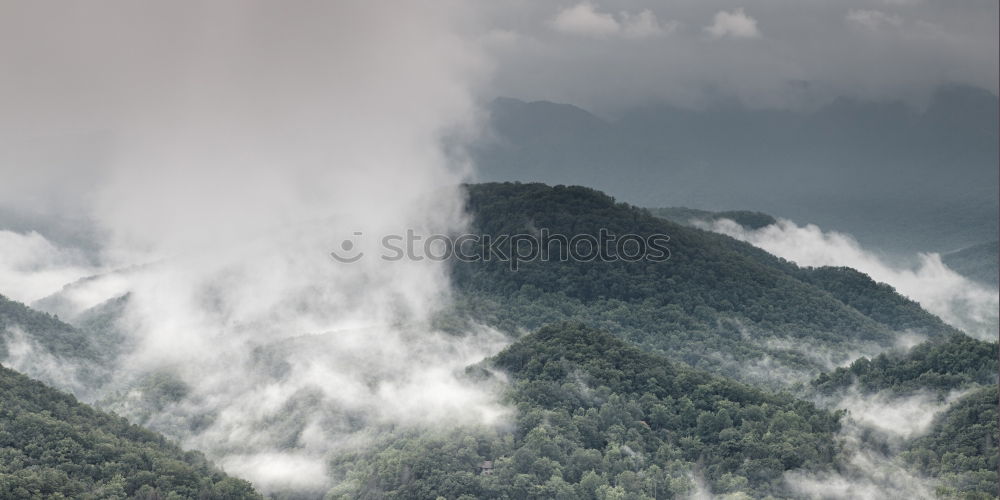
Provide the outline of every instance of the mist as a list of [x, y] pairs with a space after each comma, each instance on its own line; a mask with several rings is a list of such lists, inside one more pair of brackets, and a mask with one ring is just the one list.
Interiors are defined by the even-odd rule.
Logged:
[[783, 478], [793, 491], [806, 498], [823, 499], [855, 499], [872, 500], [890, 497], [905, 496], [911, 498], [935, 498], [936, 479], [922, 476], [900, 458], [899, 454], [911, 440], [927, 434], [937, 416], [971, 390], [955, 391], [942, 396], [928, 391], [907, 395], [898, 395], [885, 391], [874, 394], [863, 394], [854, 386], [827, 397], [814, 398], [820, 406], [848, 411], [837, 438], [842, 444], [843, 467], [838, 470], [822, 471], [789, 471]]
[[4, 284], [3, 294], [17, 301], [28, 303], [41, 299], [60, 290], [66, 284], [100, 271], [89, 263], [79, 249], [61, 247], [53, 243], [37, 232], [32, 231], [24, 233], [0, 229], [0, 247], [4, 250], [0, 256], [0, 283]]
[[934, 491], [935, 481], [914, 474], [896, 460], [870, 448], [862, 437], [864, 426], [848, 420], [839, 436], [844, 445], [845, 463], [843, 470], [819, 472], [791, 471], [785, 474], [784, 479], [792, 491], [805, 498], [816, 499], [848, 499], [875, 500], [885, 498], [935, 498]]
[[802, 226], [784, 219], [775, 224], [755, 230], [748, 229], [730, 220], [723, 219], [703, 227], [752, 244], [775, 255], [807, 267], [832, 266], [844, 266], [853, 268], [868, 275], [875, 281], [891, 285], [899, 293], [919, 303], [923, 308], [970, 335], [985, 340], [995, 340], [1000, 306], [1000, 295], [997, 290], [988, 288], [960, 275], [947, 267], [938, 253], [922, 253], [917, 256], [916, 264], [909, 266], [884, 262], [882, 258], [858, 244], [850, 235], [822, 229], [812, 224]]
[[[12, 139], [3, 145], [10, 158], [23, 158], [42, 147], [70, 156], [83, 149], [97, 150], [91, 163], [54, 163], [27, 176], [28, 162], [3, 162], [5, 209], [31, 213], [44, 226], [55, 227], [67, 214], [91, 229], [93, 252], [60, 246], [39, 233], [2, 232], [1, 292], [30, 303], [80, 278], [97, 274], [97, 278], [70, 288], [64, 296], [76, 313], [128, 293], [127, 308], [115, 326], [130, 338], [103, 404], [206, 453], [228, 471], [248, 478], [264, 491], [279, 489], [322, 491], [327, 485], [325, 458], [332, 451], [364, 447], [367, 427], [491, 425], [506, 415], [493, 390], [461, 378], [461, 369], [500, 349], [506, 338], [485, 328], [462, 335], [441, 333], [432, 326], [433, 316], [448, 305], [450, 291], [443, 264], [426, 261], [383, 262], [373, 249], [380, 236], [413, 230], [418, 234], [454, 232], [466, 224], [459, 187], [467, 169], [460, 156], [441, 149], [442, 137], [476, 133], [477, 113], [472, 91], [488, 70], [488, 61], [457, 29], [471, 14], [459, 3], [443, 2], [432, 7], [362, 2], [176, 2], [142, 5], [118, 0], [97, 5], [5, 4], [0, 10], [0, 58], [9, 74], [0, 84], [0, 133]], [[142, 384], [153, 374], [178, 383], [180, 396], [150, 410]], [[328, 255], [359, 232], [354, 249], [367, 255], [353, 264], [338, 263]], [[66, 140], [100, 135], [96, 142]]]

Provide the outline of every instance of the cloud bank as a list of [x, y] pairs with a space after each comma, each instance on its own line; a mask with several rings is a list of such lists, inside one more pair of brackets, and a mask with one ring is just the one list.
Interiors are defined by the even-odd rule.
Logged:
[[[65, 137], [101, 137], [95, 161], [79, 173], [74, 163], [42, 162], [51, 167], [28, 175], [29, 164], [13, 160], [0, 163], [2, 178], [30, 179], [37, 196], [8, 200], [17, 209], [41, 211], [52, 220], [65, 216], [67, 205], [96, 229], [97, 263], [92, 265], [35, 233], [2, 232], [1, 291], [23, 300], [36, 300], [89, 273], [125, 268], [72, 287], [64, 297], [79, 310], [128, 293], [126, 308], [113, 327], [127, 334], [132, 349], [121, 358], [114, 386], [107, 388], [103, 403], [208, 453], [232, 473], [245, 476], [266, 491], [286, 488], [323, 492], [327, 454], [366, 445], [366, 433], [410, 426], [489, 425], [506, 414], [493, 390], [464, 379], [461, 369], [502, 347], [504, 338], [485, 329], [458, 334], [437, 331], [433, 317], [448, 304], [450, 291], [443, 264], [427, 261], [386, 263], [374, 257], [343, 265], [328, 256], [356, 231], [364, 234], [354, 248], [373, 254], [379, 235], [412, 230], [419, 234], [456, 232], [466, 223], [458, 186], [466, 174], [460, 155], [442, 149], [442, 137], [476, 130], [475, 89], [489, 65], [463, 28], [474, 18], [465, 4], [447, 1], [434, 10], [415, 4], [237, 1], [146, 4], [115, 0], [97, 5], [51, 5], [47, 2], [5, 3], [0, 9], [0, 62], [9, 72], [0, 82], [0, 133], [11, 152], [28, 151], [39, 144], [60, 145], [69, 158], [80, 148]], [[169, 379], [173, 400], [146, 383], [152, 376]], [[68, 205], [39, 203], [39, 199], [70, 197]]]
[[39, 233], [32, 231], [26, 233], [4, 230], [0, 230], [0, 284], [3, 284], [0, 293], [14, 300], [27, 303], [43, 298], [58, 291], [66, 284], [100, 271], [77, 249], [61, 247], [53, 243]]
[[996, 291], [965, 278], [944, 265], [938, 253], [919, 254], [917, 265], [910, 267], [895, 266], [885, 262], [875, 254], [864, 249], [848, 235], [832, 231], [824, 231], [812, 224], [800, 226], [789, 220], [781, 220], [776, 224], [755, 230], [750, 230], [730, 220], [718, 220], [706, 228], [752, 244], [782, 258], [792, 261], [801, 266], [815, 267], [824, 266], [844, 266], [853, 268], [870, 276], [873, 280], [891, 285], [901, 294], [917, 302], [923, 307], [946, 322], [977, 338], [988, 340], [995, 340], [1000, 306], [1000, 297]]

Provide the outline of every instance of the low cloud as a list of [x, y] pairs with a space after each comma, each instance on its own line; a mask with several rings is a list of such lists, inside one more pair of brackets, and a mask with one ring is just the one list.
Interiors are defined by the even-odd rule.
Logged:
[[21, 302], [30, 303], [60, 290], [64, 285], [99, 271], [78, 251], [57, 246], [40, 234], [34, 231], [22, 233], [0, 229], [0, 294]]
[[894, 395], [885, 391], [874, 394], [864, 394], [853, 387], [819, 404], [828, 407], [846, 410], [854, 421], [869, 428], [877, 430], [890, 437], [906, 440], [921, 436], [929, 430], [935, 417], [969, 391], [955, 391], [943, 397], [930, 392], [925, 392], [904, 396]]
[[784, 478], [791, 490], [806, 498], [821, 500], [878, 500], [888, 498], [900, 498], [929, 499], [934, 498], [934, 481], [914, 474], [891, 459], [871, 450], [858, 450], [852, 454], [844, 471], [832, 471], [813, 473], [794, 471], [785, 474]]
[[705, 27], [705, 31], [713, 38], [759, 38], [761, 35], [757, 27], [757, 20], [746, 14], [742, 8], [738, 8], [731, 11], [719, 11], [714, 16], [712, 24]]
[[781, 220], [776, 224], [755, 230], [748, 229], [730, 220], [720, 220], [704, 227], [752, 244], [773, 254], [807, 267], [833, 266], [851, 267], [870, 276], [873, 280], [891, 285], [901, 294], [917, 302], [925, 309], [950, 324], [977, 338], [991, 340], [995, 339], [1000, 303], [1000, 296], [995, 289], [990, 289], [963, 277], [946, 266], [938, 253], [920, 253], [915, 267], [893, 266], [862, 247], [849, 235], [832, 231], [824, 231], [812, 224], [800, 226], [789, 220]]
[[96, 372], [100, 367], [85, 366], [75, 360], [56, 355], [30, 337], [19, 326], [11, 326], [0, 332], [0, 346], [6, 350], [6, 358], [0, 359], [0, 363], [4, 366], [46, 383], [74, 393], [83, 400], [96, 393], [94, 385]]
[[847, 411], [838, 438], [842, 445], [843, 466], [836, 470], [820, 471], [789, 471], [783, 477], [790, 489], [806, 498], [832, 500], [848, 499], [873, 500], [885, 498], [935, 498], [934, 492], [937, 480], [917, 474], [900, 459], [899, 454], [911, 440], [924, 435], [931, 430], [935, 418], [969, 391], [955, 391], [943, 396], [928, 391], [902, 396], [886, 391], [873, 394], [860, 392], [855, 385], [831, 395], [814, 398], [814, 402], [822, 407]]
[[[851, 413], [843, 423], [838, 437], [843, 447], [843, 466], [836, 470], [806, 472], [801, 470], [789, 471], [783, 477], [791, 491], [810, 499], [837, 500], [877, 500], [885, 498], [905, 498], [926, 499], [935, 498], [934, 491], [937, 481], [914, 473], [891, 452], [887, 455], [882, 451], [898, 447], [903, 436], [914, 437], [927, 430], [930, 420], [955, 399], [949, 398], [948, 403], [935, 403], [921, 411], [918, 405], [927, 401], [922, 395], [907, 399], [883, 400], [880, 410], [887, 412], [882, 415], [869, 412], [874, 407], [864, 402], [850, 409]], [[916, 424], [906, 422], [904, 412], [919, 420]], [[903, 404], [904, 409], [895, 409], [891, 404]], [[896, 445], [887, 445], [883, 438], [887, 438]], [[871, 429], [884, 432], [873, 436]]]

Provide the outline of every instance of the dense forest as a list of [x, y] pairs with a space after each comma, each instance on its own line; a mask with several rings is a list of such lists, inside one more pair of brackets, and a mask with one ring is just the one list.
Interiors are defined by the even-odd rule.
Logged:
[[5, 358], [9, 355], [8, 346], [12, 335], [11, 330], [15, 329], [53, 355], [78, 358], [90, 361], [99, 361], [105, 359], [104, 354], [94, 346], [93, 339], [74, 327], [62, 321], [56, 316], [38, 311], [0, 295], [0, 357]]
[[868, 393], [887, 390], [897, 395], [906, 395], [918, 391], [930, 390], [942, 394], [979, 385], [992, 385], [997, 382], [998, 364], [998, 343], [988, 343], [957, 334], [941, 342], [929, 342], [918, 345], [905, 353], [884, 353], [872, 359], [863, 357], [849, 365], [821, 375], [811, 383], [818, 392], [829, 394], [837, 390], [852, 388]]
[[884, 353], [872, 359], [860, 358], [848, 366], [821, 375], [810, 384], [818, 395], [828, 395], [857, 390], [868, 397], [877, 393], [898, 398], [929, 393], [940, 399], [959, 397], [941, 414], [937, 415], [927, 433], [904, 444], [899, 457], [921, 476], [939, 478], [938, 494], [943, 497], [980, 498], [996, 498], [1000, 493], [997, 476], [1000, 438], [997, 408], [998, 344], [979, 341], [963, 335], [955, 335], [941, 342], [928, 342], [917, 346], [904, 353]]
[[[782, 473], [795, 468], [820, 469], [832, 467], [837, 450], [834, 438], [839, 416], [787, 395], [776, 395], [678, 364], [645, 352], [608, 334], [573, 322], [548, 326], [526, 336], [482, 364], [469, 368], [470, 377], [492, 377], [495, 370], [510, 377], [509, 402], [519, 410], [511, 433], [473, 433], [398, 439], [372, 456], [359, 456], [336, 465], [347, 480], [338, 492], [345, 498], [478, 498], [641, 499], [685, 497], [701, 487], [716, 493], [783, 494]], [[480, 464], [490, 462], [490, 474], [480, 474]]]
[[941, 482], [937, 492], [942, 497], [957, 497], [969, 499], [994, 499], [1000, 496], [1000, 487], [998, 483], [998, 462], [1000, 435], [998, 428], [998, 390], [995, 384], [980, 388], [956, 402], [937, 418], [930, 432], [907, 445], [903, 458], [922, 474], [939, 478]]
[[227, 476], [215, 468], [199, 452], [183, 451], [160, 435], [131, 424], [122, 418], [104, 413], [78, 402], [73, 396], [57, 391], [6, 368], [0, 366], [0, 498], [37, 499], [64, 498], [97, 499], [214, 499], [223, 500], [259, 498], [248, 482]]

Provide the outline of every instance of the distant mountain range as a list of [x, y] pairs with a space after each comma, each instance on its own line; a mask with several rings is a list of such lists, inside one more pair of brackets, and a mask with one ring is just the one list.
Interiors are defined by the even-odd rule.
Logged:
[[750, 109], [733, 104], [698, 110], [662, 105], [631, 110], [612, 120], [600, 117], [574, 106], [543, 101], [527, 102], [506, 98], [495, 99], [489, 108], [492, 133], [471, 148], [482, 181], [531, 181], [592, 186], [638, 206], [681, 206], [711, 210], [748, 209], [851, 233], [864, 243], [892, 252], [950, 251], [997, 239], [998, 137], [997, 96], [985, 90], [961, 86], [940, 87], [924, 110], [915, 110], [899, 102], [870, 102], [841, 98], [815, 111]]

